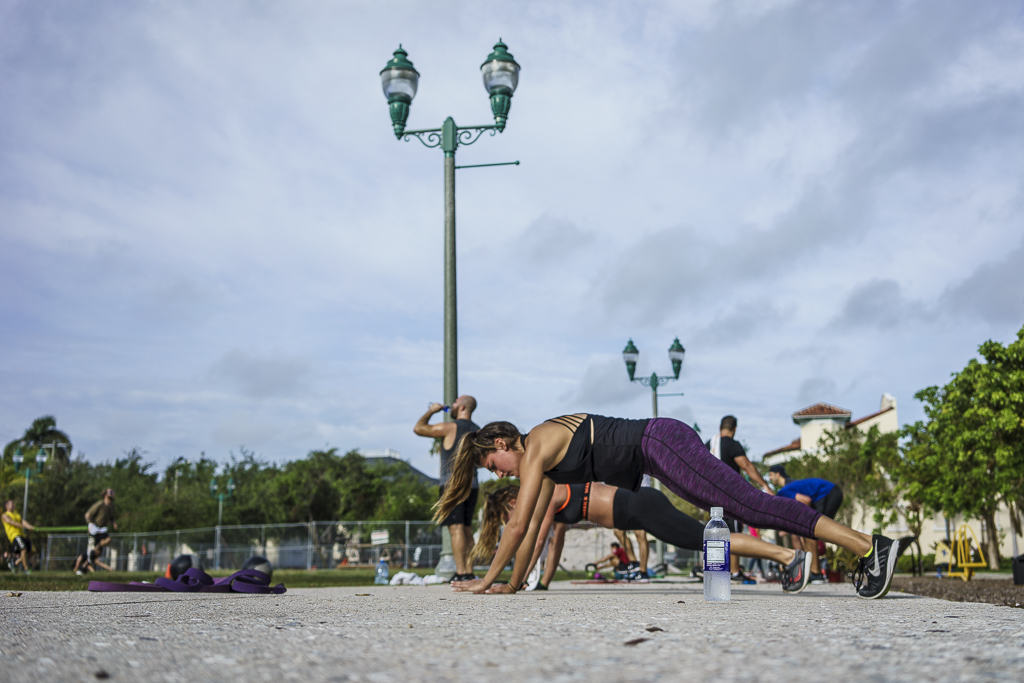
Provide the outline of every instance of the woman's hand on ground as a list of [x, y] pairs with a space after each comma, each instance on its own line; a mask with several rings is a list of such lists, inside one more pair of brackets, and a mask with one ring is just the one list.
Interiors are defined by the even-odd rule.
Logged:
[[517, 593], [510, 584], [495, 584], [489, 588], [486, 592], [489, 594], [512, 594]]
[[489, 585], [484, 585], [484, 579], [476, 579], [469, 581], [451, 582], [452, 591], [459, 592], [469, 592], [482, 593], [486, 591]]

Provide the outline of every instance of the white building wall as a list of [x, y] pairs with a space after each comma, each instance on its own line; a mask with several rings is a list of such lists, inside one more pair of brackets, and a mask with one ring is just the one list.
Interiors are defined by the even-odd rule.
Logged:
[[817, 453], [819, 450], [819, 441], [829, 431], [838, 431], [844, 428], [846, 422], [846, 418], [830, 418], [823, 417], [811, 419], [803, 423], [800, 428], [801, 446], [804, 453]]

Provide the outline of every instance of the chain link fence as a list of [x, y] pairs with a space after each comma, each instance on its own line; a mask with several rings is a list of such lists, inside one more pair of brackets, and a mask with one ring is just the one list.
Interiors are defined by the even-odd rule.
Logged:
[[[197, 555], [206, 569], [237, 570], [252, 555], [266, 556], [278, 569], [322, 569], [349, 566], [374, 566], [384, 554], [392, 567], [415, 568], [432, 568], [437, 565], [442, 549], [441, 529], [430, 522], [414, 521], [347, 521], [282, 524], [226, 526], [170, 531], [127, 534], [111, 534], [111, 541], [103, 548], [99, 559], [116, 571], [153, 571], [163, 573], [174, 558], [182, 554]], [[89, 553], [91, 538], [84, 534], [49, 534], [40, 564], [44, 570], [72, 570], [77, 556]]]

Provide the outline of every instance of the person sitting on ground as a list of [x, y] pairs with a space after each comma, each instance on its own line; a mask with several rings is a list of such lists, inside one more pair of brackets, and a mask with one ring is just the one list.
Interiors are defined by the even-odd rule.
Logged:
[[[646, 564], [642, 565], [636, 553], [631, 539], [626, 531], [614, 528], [613, 532], [617, 540], [624, 550], [629, 560], [625, 570], [630, 580], [644, 580], [648, 579], [646, 571]], [[638, 530], [638, 534], [645, 533]]]
[[[594, 482], [586, 484], [556, 486], [544, 518], [540, 523], [546, 535], [546, 525], [552, 523], [575, 524], [585, 520], [606, 528], [641, 529], [665, 542], [687, 550], [702, 550], [704, 525], [676, 508], [661, 491], [648, 487], [641, 488], [638, 492]], [[783, 590], [797, 593], [806, 586], [810, 567], [810, 556], [800, 550], [794, 550], [767, 543], [746, 534], [731, 533], [731, 545], [747, 556], [773, 560], [784, 568]], [[520, 486], [512, 484], [497, 489], [486, 497], [478, 541], [472, 552], [472, 558], [483, 563], [492, 557], [499, 542], [499, 531], [502, 524], [507, 524], [516, 507], [520, 492]], [[629, 559], [619, 543], [611, 543], [613, 552], [598, 561], [600, 569], [607, 563], [613, 566]], [[556, 566], [560, 560], [561, 546], [549, 549], [549, 567]], [[540, 554], [536, 549], [529, 570]]]
[[599, 570], [608, 568], [618, 572], [627, 572], [630, 561], [628, 555], [622, 546], [617, 542], [611, 542], [611, 553], [603, 557], [595, 562], [595, 568]]
[[[843, 501], [843, 493], [840, 487], [834, 483], [820, 478], [790, 479], [782, 463], [769, 467], [769, 479], [777, 489], [777, 496], [793, 499], [808, 506], [830, 519], [834, 519]], [[793, 543], [811, 554], [813, 559], [812, 567], [816, 570], [811, 575], [810, 582], [816, 584], [825, 583], [826, 579], [820, 570], [819, 544], [816, 539], [793, 535]]]
[[110, 566], [98, 559], [97, 552], [93, 549], [86, 552], [81, 553], [76, 557], [75, 564], [73, 569], [77, 575], [82, 575], [87, 572], [95, 572], [97, 567], [101, 568], [107, 571], [113, 571]]
[[20, 563], [24, 571], [29, 572], [29, 563], [28, 559], [32, 549], [32, 544], [24, 532], [33, 530], [34, 526], [21, 518], [20, 514], [16, 512], [14, 500], [7, 500], [2, 515], [2, 520], [6, 534], [11, 545], [11, 553], [9, 564], [12, 572], [16, 570], [16, 565]]
[[[506, 527], [486, 577], [456, 585], [456, 589], [477, 592], [509, 593], [522, 583], [533, 554], [540, 523], [546, 513], [557, 484], [583, 484], [599, 481], [639, 492], [642, 474], [650, 474], [680, 497], [701, 508], [722, 507], [729, 516], [753, 527], [778, 529], [831, 542], [856, 554], [861, 560], [854, 574], [854, 587], [860, 598], [877, 599], [887, 595], [898, 558], [909, 546], [909, 539], [894, 540], [881, 535], [871, 536], [846, 527], [793, 500], [761, 492], [711, 454], [691, 427], [671, 418], [633, 420], [578, 413], [548, 420], [524, 436], [510, 422], [493, 422], [464, 436], [452, 464], [451, 477], [435, 507], [435, 521], [443, 520], [470, 495], [475, 469], [482, 466], [501, 477], [519, 477], [521, 485], [518, 503]], [[509, 584], [491, 587], [513, 557], [518, 555]]]

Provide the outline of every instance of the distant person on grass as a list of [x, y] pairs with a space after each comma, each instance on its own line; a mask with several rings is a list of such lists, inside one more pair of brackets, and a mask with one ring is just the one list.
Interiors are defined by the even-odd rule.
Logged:
[[93, 542], [93, 547], [89, 552], [88, 562], [95, 562], [102, 553], [102, 549], [111, 542], [109, 529], [117, 529], [115, 518], [114, 504], [115, 494], [113, 488], [107, 488], [104, 493], [103, 499], [91, 506], [85, 515], [88, 526], [88, 532]]
[[[463, 395], [454, 401], [450, 408], [452, 420], [429, 425], [431, 417], [445, 408], [442, 404], [433, 403], [414, 426], [414, 433], [421, 436], [440, 439], [440, 480], [439, 495], [443, 497], [445, 487], [451, 475], [451, 462], [462, 438], [466, 433], [478, 431], [479, 427], [471, 419], [477, 403], [473, 396]], [[469, 554], [474, 544], [472, 526], [479, 490], [478, 479], [474, 468], [469, 497], [454, 507], [440, 525], [448, 527], [457, 572], [451, 581], [467, 581], [475, 579]]]
[[[810, 507], [830, 519], [834, 519], [843, 501], [844, 496], [840, 487], [834, 483], [820, 478], [790, 479], [782, 463], [769, 467], [769, 478], [777, 490], [776, 495], [793, 499]], [[819, 570], [811, 574], [811, 583], [825, 583], [825, 577], [820, 573], [820, 565], [818, 540], [793, 535], [794, 543], [812, 555], [813, 560], [812, 567]]]
[[12, 549], [9, 561], [11, 572], [15, 571], [17, 564], [21, 563], [24, 571], [29, 572], [28, 559], [32, 549], [31, 542], [23, 532], [33, 530], [34, 526], [21, 518], [20, 514], [16, 512], [14, 500], [7, 500], [2, 517], [3, 525]]
[[[709, 440], [705, 444], [712, 455], [728, 466], [739, 475], [746, 473], [750, 481], [761, 488], [764, 492], [774, 496], [774, 493], [748, 458], [744, 448], [735, 438], [737, 426], [737, 419], [731, 415], [725, 415], [720, 422], [720, 433]], [[739, 554], [731, 554], [730, 563], [731, 575], [733, 580], [742, 580], [746, 578], [740, 570]], [[743, 524], [737, 520], [728, 517], [724, 519], [732, 533], [743, 533]]]
[[73, 570], [78, 575], [82, 575], [88, 572], [94, 572], [97, 566], [108, 571], [112, 571], [111, 567], [98, 559], [90, 560], [87, 551], [79, 554], [76, 558]]

